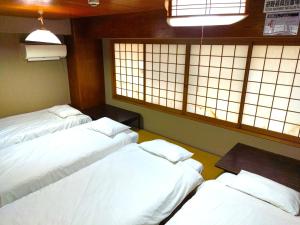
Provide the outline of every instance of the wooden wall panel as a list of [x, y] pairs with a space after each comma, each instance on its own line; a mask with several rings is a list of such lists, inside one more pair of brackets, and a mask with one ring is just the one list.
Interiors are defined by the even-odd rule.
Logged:
[[[71, 94], [72, 103], [81, 108], [85, 108], [100, 104], [104, 102], [104, 81], [100, 39], [105, 38], [154, 38], [158, 39], [171, 38], [195, 38], [200, 39], [202, 31], [201, 27], [174, 28], [169, 26], [166, 22], [166, 10], [155, 10], [146, 12], [95, 17], [75, 19], [72, 20], [72, 36], [69, 40], [69, 46], [70, 46], [68, 63]], [[204, 38], [208, 38], [223, 39], [228, 37], [249, 38], [262, 38], [265, 18], [263, 11], [264, 1], [258, 0], [250, 0], [247, 9], [249, 16], [244, 20], [238, 23], [227, 26], [204, 27]], [[283, 37], [274, 37], [275, 40], [288, 42], [299, 39], [299, 35], [295, 36]]]
[[102, 43], [95, 39], [86, 35], [86, 25], [81, 21], [75, 20], [71, 20], [72, 30], [72, 36], [68, 39], [67, 43], [68, 47], [68, 66], [70, 90], [71, 100], [71, 104], [76, 107], [80, 109], [84, 109], [92, 107], [103, 104], [105, 102], [104, 79], [104, 75], [102, 55]]
[[[89, 28], [88, 31], [90, 35], [99, 38], [201, 38], [201, 27], [177, 28], [170, 27], [166, 22], [166, 10], [158, 10], [148, 12], [117, 15], [90, 18], [82, 19], [88, 21]], [[263, 11], [264, 1], [260, 0], [249, 0], [248, 11], [249, 16], [241, 22], [228, 26], [222, 26], [204, 27], [204, 37], [262, 37], [265, 17]], [[299, 36], [293, 38], [299, 38]]]

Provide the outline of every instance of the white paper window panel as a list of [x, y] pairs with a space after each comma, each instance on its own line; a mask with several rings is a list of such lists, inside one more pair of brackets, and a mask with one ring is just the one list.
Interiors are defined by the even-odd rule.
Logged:
[[[275, 84], [277, 80], [278, 78], [279, 80], [278, 72], [276, 72], [264, 71], [263, 73], [262, 82], [265, 83], [273, 83]], [[257, 79], [257, 80], [262, 78], [260, 77], [258, 78]], [[260, 76], [259, 74], [258, 76]]]
[[[233, 74], [233, 70], [229, 68], [221, 68], [221, 70], [220, 77], [223, 78], [228, 79], [232, 79]], [[244, 77], [244, 74], [243, 75]]]
[[279, 59], [267, 59], [269, 58], [265, 59], [264, 64], [264, 66], [263, 70], [272, 71], [277, 71], [279, 70], [279, 66], [282, 64], [280, 64], [281, 60]]
[[217, 89], [208, 88], [207, 93], [207, 97], [212, 98], [213, 98], [217, 99], [218, 91]]
[[197, 66], [190, 66], [190, 72], [189, 70], [190, 74], [191, 75], [198, 75], [199, 73], [199, 67]]
[[299, 52], [300, 46], [273, 46], [259, 45], [255, 45], [254, 44], [253, 49], [252, 57], [256, 57], [265, 58], [265, 57], [270, 58], [274, 58], [293, 59], [297, 59], [299, 56]]
[[268, 46], [267, 51], [266, 58], [278, 58], [278, 59], [282, 57], [283, 46]]
[[276, 86], [275, 96], [279, 97], [283, 97], [288, 98], [290, 97], [290, 95], [292, 88], [291, 86], [277, 85]]
[[270, 119], [273, 120], [281, 121], [285, 121], [286, 113], [288, 113], [284, 110], [273, 109], [272, 108], [271, 113]]
[[238, 80], [243, 81], [244, 79], [245, 70], [237, 69], [233, 69], [232, 74], [232, 79], [234, 80]]
[[286, 123], [285, 124], [284, 129], [284, 133], [290, 135], [294, 136], [298, 136], [299, 137], [300, 130], [300, 126], [292, 124]]
[[255, 118], [255, 122], [254, 126], [259, 128], [266, 129], [267, 131], [269, 120], [264, 118], [258, 117]]
[[288, 107], [289, 103], [289, 99], [285, 98], [278, 97], [274, 97], [273, 107], [278, 109], [282, 109], [286, 110]]
[[[280, 76], [285, 76], [286, 79], [282, 78], [281, 82], [279, 77], [277, 82], [285, 83], [285, 85], [266, 84], [262, 83], [261, 85], [265, 87], [267, 95], [272, 95], [273, 87], [276, 87], [275, 97], [271, 96], [265, 96], [263, 95], [259, 96], [259, 100], [256, 113], [254, 112], [255, 106], [250, 106], [245, 103], [243, 119], [241, 123], [256, 127], [299, 137], [300, 113], [300, 104], [298, 100], [300, 96], [298, 94], [300, 90], [296, 87], [292, 87], [292, 74], [280, 74]], [[257, 104], [258, 94], [251, 94], [247, 93], [246, 98], [246, 103]], [[297, 99], [293, 99], [293, 90], [295, 94]], [[254, 116], [252, 117], [245, 114], [250, 114]], [[267, 90], [271, 90], [268, 94]], [[290, 95], [292, 99], [288, 99]]]
[[189, 76], [189, 82], [188, 80], [189, 84], [193, 85], [197, 85], [198, 79], [200, 82], [200, 77], [199, 80], [197, 76]]
[[241, 100], [241, 94], [242, 96], [241, 92], [238, 92], [230, 91], [230, 96], [229, 100], [232, 102], [238, 102], [238, 104]]
[[289, 109], [288, 107], [289, 111], [297, 112], [300, 113], [300, 99], [297, 100], [291, 99], [289, 103]]
[[291, 98], [296, 99], [300, 99], [300, 87], [293, 87], [292, 90]]
[[288, 112], [287, 115], [286, 121], [289, 123], [293, 124], [298, 125], [300, 126], [300, 113], [290, 112]]
[[[137, 92], [143, 92], [143, 87], [138, 84], [143, 84], [143, 44], [123, 44], [115, 43], [115, 56], [119, 58], [115, 60], [116, 81], [122, 81], [122, 83], [116, 83], [117, 89], [118, 87], [117, 94], [130, 97], [140, 99], [143, 94]], [[122, 90], [119, 90], [119, 87], [122, 87]]]
[[[271, 108], [267, 107], [259, 106], [257, 106], [257, 110], [256, 115], [261, 116], [259, 117], [268, 118], [266, 119], [270, 118], [271, 112]], [[254, 113], [253, 115], [255, 115]]]
[[278, 75], [278, 79], [277, 82], [278, 84], [289, 85], [293, 85], [293, 82], [295, 74], [293, 73], [281, 73], [281, 71]]
[[[300, 72], [296, 74], [295, 77], [294, 82], [294, 86], [300, 86]], [[300, 61], [298, 63], [299, 65], [299, 69], [300, 67]]]

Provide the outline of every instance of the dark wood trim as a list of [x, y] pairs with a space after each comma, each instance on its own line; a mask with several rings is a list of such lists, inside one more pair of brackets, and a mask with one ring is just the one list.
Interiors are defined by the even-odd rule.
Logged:
[[144, 93], [143, 94], [143, 100], [146, 101], [146, 75], [147, 71], [146, 60], [146, 46], [147, 45], [143, 44], [143, 52], [144, 50], [143, 55], [144, 68], [144, 72], [143, 87], [144, 85], [143, 90]]
[[111, 63], [112, 61], [111, 65], [112, 77], [113, 82], [112, 83], [112, 95], [116, 95], [116, 77], [115, 62], [115, 56], [114, 51], [115, 53], [114, 43], [112, 40], [110, 43], [110, 49], [112, 50], [111, 53], [111, 61], [112, 59]]
[[104, 78], [104, 69], [102, 53], [102, 40], [97, 40], [91, 37], [85, 36], [86, 30], [86, 24], [76, 19], [71, 19], [72, 37], [67, 38], [68, 54], [67, 60], [68, 66], [68, 73], [70, 92], [71, 100], [71, 104], [76, 107], [80, 109], [84, 109], [95, 106], [100, 105], [105, 103]]
[[183, 97], [183, 101], [182, 108], [183, 106], [182, 113], [185, 114], [186, 114], [187, 105], [188, 91], [189, 74], [190, 66], [190, 58], [191, 48], [191, 44], [187, 44], [186, 47], [185, 67], [184, 78], [184, 88]]
[[238, 124], [239, 128], [241, 128], [243, 114], [244, 110], [244, 106], [245, 102], [247, 88], [249, 76], [250, 67], [251, 61], [251, 57], [253, 48], [253, 44], [251, 44], [250, 46], [249, 44], [248, 50], [247, 61], [243, 84], [243, 88], [242, 93], [240, 105]]
[[[300, 45], [300, 40], [289, 37], [253, 37], [255, 38], [249, 37], [222, 37], [222, 39], [215, 37], [204, 37], [202, 44], [216, 44], [231, 45], [229, 44], [236, 45], [244, 45], [242, 44], [248, 45], [253, 43], [253, 45], [288, 45], [286, 46], [293, 45]], [[113, 43], [117, 42], [128, 43], [151, 44], [168, 44], [172, 43], [177, 44], [201, 44], [201, 40], [199, 35], [199, 38], [154, 38], [156, 39], [150, 38], [114, 38], [110, 39]]]

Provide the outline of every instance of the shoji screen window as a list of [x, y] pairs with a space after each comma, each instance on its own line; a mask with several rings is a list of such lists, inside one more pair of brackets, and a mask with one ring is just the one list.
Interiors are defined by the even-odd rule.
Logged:
[[186, 49], [186, 45], [174, 44], [146, 44], [146, 63], [145, 67], [146, 73], [146, 102], [163, 106], [179, 110], [182, 110], [183, 105], [184, 80]]
[[300, 119], [300, 61], [299, 63], [300, 46], [282, 46], [260, 45], [255, 45], [253, 48], [246, 97], [242, 123], [247, 125], [297, 137], [299, 137]]
[[116, 90], [116, 94], [119, 95], [141, 100], [143, 100], [144, 96], [144, 63], [143, 44], [121, 43], [115, 43], [114, 46], [115, 71]]
[[192, 45], [191, 48], [188, 89], [187, 112], [236, 123], [238, 122], [243, 83], [245, 72], [248, 49], [248, 45]]

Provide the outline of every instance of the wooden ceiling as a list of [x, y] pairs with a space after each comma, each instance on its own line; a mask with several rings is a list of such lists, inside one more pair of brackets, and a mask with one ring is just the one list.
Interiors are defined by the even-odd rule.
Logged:
[[43, 11], [44, 17], [47, 18], [73, 18], [93, 16], [100, 16], [107, 15], [128, 13], [148, 11], [156, 10], [164, 8], [164, 0], [100, 0], [100, 5], [97, 7], [92, 7], [88, 5], [88, 0], [0, 0], [0, 15], [13, 16], [37, 17], [39, 11]]

